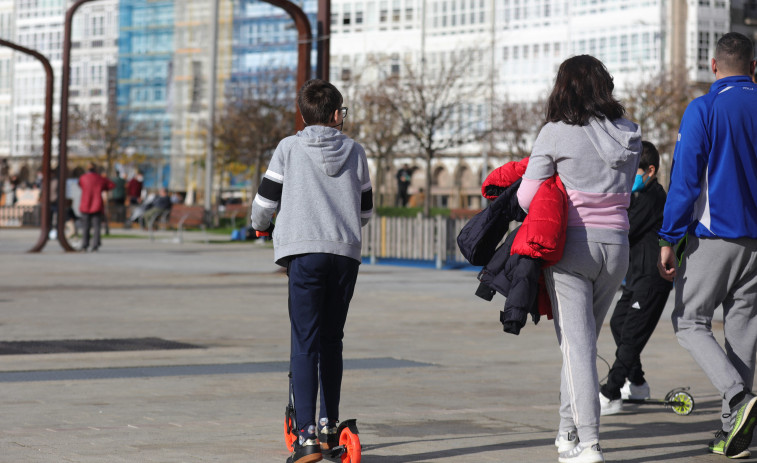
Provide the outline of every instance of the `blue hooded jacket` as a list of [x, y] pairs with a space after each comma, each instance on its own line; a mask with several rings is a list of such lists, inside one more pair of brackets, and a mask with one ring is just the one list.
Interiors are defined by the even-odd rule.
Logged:
[[676, 243], [690, 231], [698, 237], [732, 239], [747, 237], [757, 239], [757, 87], [747, 75], [721, 78], [712, 84], [709, 93], [692, 101], [687, 108], [681, 122], [672, 165], [670, 186], [664, 211], [663, 224], [658, 236], [671, 243]]

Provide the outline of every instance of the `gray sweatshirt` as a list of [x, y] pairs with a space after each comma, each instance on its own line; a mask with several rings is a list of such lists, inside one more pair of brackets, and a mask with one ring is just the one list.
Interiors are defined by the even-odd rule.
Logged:
[[273, 216], [277, 212], [273, 237], [275, 262], [284, 266], [288, 257], [308, 253], [329, 253], [361, 260], [362, 228], [372, 216], [372, 190], [366, 156], [361, 145], [334, 128], [316, 125], [307, 127], [295, 135], [283, 139], [276, 148], [252, 205], [251, 219], [254, 230], [268, 230]]
[[625, 240], [629, 226], [627, 211], [630, 202], [631, 190], [638, 167], [638, 161], [641, 150], [641, 130], [637, 124], [621, 118], [613, 121], [605, 119], [591, 119], [588, 125], [580, 126], [570, 125], [563, 123], [547, 123], [540, 132], [535, 143], [517, 195], [521, 206], [526, 210], [542, 182], [557, 172], [568, 193], [568, 227], [585, 228], [593, 240], [616, 242]]

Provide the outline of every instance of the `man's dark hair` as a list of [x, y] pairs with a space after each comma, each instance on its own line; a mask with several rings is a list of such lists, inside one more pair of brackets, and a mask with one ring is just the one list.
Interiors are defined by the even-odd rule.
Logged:
[[723, 35], [718, 41], [715, 54], [715, 59], [720, 69], [728, 73], [750, 75], [750, 64], [754, 59], [754, 46], [751, 40], [744, 35], [736, 32], [730, 32]]
[[654, 144], [648, 141], [644, 140], [642, 142], [642, 150], [640, 158], [638, 167], [646, 171], [650, 166], [655, 166], [655, 172], [659, 172], [659, 153], [657, 149]]
[[341, 107], [343, 100], [342, 95], [336, 87], [330, 83], [320, 79], [313, 79], [306, 82], [299, 91], [298, 98], [298, 106], [305, 122], [308, 125], [327, 125], [333, 122], [333, 114]]
[[612, 95], [614, 87], [613, 80], [602, 62], [590, 55], [579, 55], [566, 60], [560, 65], [553, 90], [548, 99], [546, 117], [546, 122], [562, 122], [572, 125], [586, 125], [592, 117], [613, 120], [620, 118], [625, 114], [625, 108]]

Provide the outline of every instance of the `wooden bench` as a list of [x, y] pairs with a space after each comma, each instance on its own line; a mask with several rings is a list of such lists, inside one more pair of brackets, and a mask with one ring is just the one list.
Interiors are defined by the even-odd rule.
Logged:
[[242, 218], [247, 219], [247, 217], [250, 213], [251, 206], [248, 204], [226, 204], [228, 205], [219, 206], [219, 211], [218, 215], [219, 219], [229, 219], [232, 226], [235, 226], [235, 220], [238, 218]]
[[203, 206], [191, 206], [180, 204], [175, 204], [171, 207], [168, 219], [168, 226], [175, 229], [186, 228], [204, 228], [205, 222], [205, 210]]
[[179, 243], [183, 242], [183, 230], [186, 228], [199, 228], [205, 231], [205, 210], [203, 206], [191, 206], [180, 204], [174, 204], [171, 208], [168, 217], [168, 225], [176, 230], [175, 241]]

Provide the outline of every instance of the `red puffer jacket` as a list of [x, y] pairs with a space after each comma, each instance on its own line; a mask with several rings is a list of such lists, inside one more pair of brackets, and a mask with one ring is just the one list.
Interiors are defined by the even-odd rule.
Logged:
[[[568, 197], [564, 186], [559, 177], [555, 174], [540, 186], [530, 205], [528, 214], [516, 236], [510, 253], [543, 259], [544, 267], [556, 264], [562, 257], [565, 244], [565, 234], [567, 226], [567, 215]], [[494, 200], [501, 190], [507, 187], [522, 177], [528, 164], [528, 157], [518, 161], [512, 161], [496, 169], [488, 175], [482, 186], [482, 193], [487, 199]]]
[[[562, 257], [565, 244], [568, 198], [565, 188], [558, 175], [555, 174], [540, 186], [529, 207], [528, 214], [515, 237], [509, 255], [523, 255], [543, 260], [542, 268], [556, 264]], [[494, 199], [501, 191], [521, 178], [525, 172], [529, 158], [523, 160], [510, 162], [496, 169], [488, 175], [482, 186], [482, 194], [490, 200]], [[537, 305], [539, 313], [552, 319], [551, 304], [547, 293], [543, 275], [540, 275], [538, 283]]]

